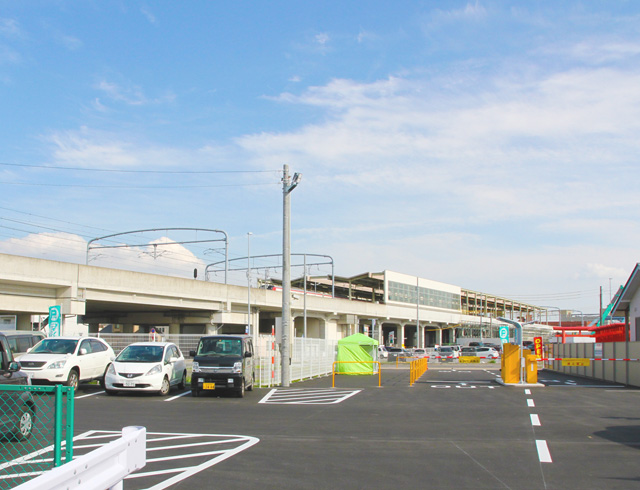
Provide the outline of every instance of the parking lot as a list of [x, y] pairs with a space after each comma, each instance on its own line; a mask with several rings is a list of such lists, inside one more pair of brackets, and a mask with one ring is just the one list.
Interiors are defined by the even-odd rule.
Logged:
[[124, 489], [161, 488], [189, 489], [274, 487], [287, 488], [421, 488], [593, 489], [636, 488], [640, 479], [637, 463], [640, 435], [637, 406], [640, 401], [640, 390], [541, 371], [539, 378], [546, 388], [505, 387], [495, 382], [500, 365], [488, 364], [469, 366], [455, 364], [432, 367], [410, 388], [407, 366], [384, 366], [381, 388], [377, 387], [377, 376], [339, 376], [331, 389], [331, 376], [298, 383], [288, 388], [257, 388], [243, 398], [207, 396], [194, 398], [186, 391], [172, 391], [168, 398], [150, 395], [106, 396], [97, 385], [82, 385], [76, 395], [76, 454], [81, 454], [118, 436], [123, 426], [138, 425], [148, 428], [148, 466], [125, 482]]

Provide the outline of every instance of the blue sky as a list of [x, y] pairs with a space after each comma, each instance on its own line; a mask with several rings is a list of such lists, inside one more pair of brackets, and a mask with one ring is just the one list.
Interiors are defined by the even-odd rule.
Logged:
[[[625, 281], [639, 258], [640, 204], [637, 156], [640, 144], [640, 5], [636, 2], [590, 1], [352, 1], [298, 2], [290, 1], [214, 2], [134, 1], [0, 1], [0, 187], [0, 251], [83, 263], [87, 241], [101, 235], [149, 228], [192, 227], [224, 230], [230, 235], [230, 257], [247, 256], [247, 232], [251, 232], [251, 254], [272, 254], [281, 252], [282, 207], [281, 174], [284, 163], [304, 178], [292, 194], [292, 252], [332, 255], [340, 276], [388, 269], [539, 304], [596, 313], [602, 286], [605, 298]], [[91, 263], [189, 275], [209, 260], [203, 249], [176, 247], [180, 266], [172, 272], [169, 252], [157, 258], [107, 249]], [[137, 243], [182, 239], [167, 232], [136, 237]], [[321, 267], [310, 274], [328, 273]]]

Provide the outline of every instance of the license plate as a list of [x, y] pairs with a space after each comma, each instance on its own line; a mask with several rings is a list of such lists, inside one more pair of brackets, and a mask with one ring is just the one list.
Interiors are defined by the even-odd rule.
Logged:
[[203, 389], [208, 390], [214, 390], [215, 388], [215, 383], [203, 383]]
[[135, 387], [136, 383], [133, 381], [126, 381], [126, 379], [123, 383], [124, 387]]

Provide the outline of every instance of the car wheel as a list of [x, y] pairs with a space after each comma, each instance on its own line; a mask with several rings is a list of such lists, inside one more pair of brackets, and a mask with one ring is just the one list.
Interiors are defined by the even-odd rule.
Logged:
[[160, 396], [165, 396], [169, 393], [170, 389], [170, 384], [169, 379], [165, 376], [163, 379], [159, 393]]
[[245, 381], [246, 380], [242, 379], [240, 388], [237, 393], [238, 397], [243, 398], [245, 393]]
[[69, 373], [67, 380], [64, 384], [67, 386], [72, 387], [74, 391], [77, 390], [79, 383], [79, 377], [78, 372], [74, 367]]
[[185, 371], [179, 384], [178, 383], [178, 388], [182, 390], [186, 388], [186, 371]]
[[106, 375], [110, 365], [109, 363], [106, 367], [104, 372], [102, 376], [99, 380], [99, 383], [102, 388], [106, 390]]
[[34, 420], [33, 413], [31, 409], [25, 406], [21, 411], [17, 420], [17, 426], [15, 431], [14, 436], [16, 440], [24, 440], [29, 438], [32, 432], [33, 428]]

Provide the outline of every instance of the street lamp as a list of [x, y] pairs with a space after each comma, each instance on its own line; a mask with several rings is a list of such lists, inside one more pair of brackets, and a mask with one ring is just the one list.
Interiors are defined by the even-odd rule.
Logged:
[[292, 179], [289, 174], [289, 166], [285, 164], [283, 168], [283, 254], [282, 258], [283, 262], [283, 274], [282, 287], [283, 291], [282, 302], [282, 322], [281, 345], [281, 385], [288, 388], [290, 384], [290, 341], [291, 307], [290, 303], [291, 277], [290, 248], [290, 194], [300, 182], [302, 177], [300, 173], [295, 173]]

